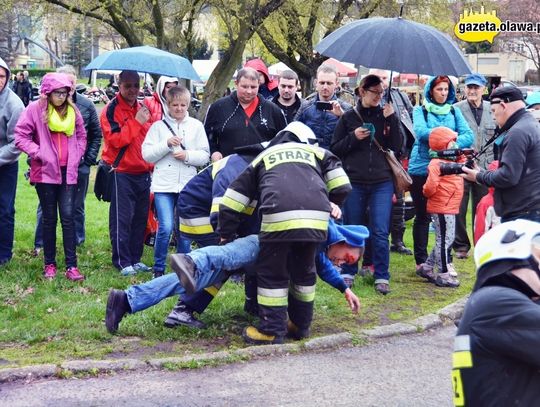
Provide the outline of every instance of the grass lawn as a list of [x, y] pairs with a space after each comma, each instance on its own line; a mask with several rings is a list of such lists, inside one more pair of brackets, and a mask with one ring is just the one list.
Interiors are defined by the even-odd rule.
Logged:
[[[80, 283], [69, 282], [61, 272], [53, 282], [42, 279], [43, 259], [32, 257], [37, 197], [35, 190], [22, 176], [27, 166], [23, 157], [20, 164], [16, 206], [16, 233], [14, 259], [8, 264], [0, 268], [0, 368], [47, 363], [58, 363], [66, 359], [97, 359], [101, 358], [175, 356], [244, 346], [240, 336], [243, 326], [252, 321], [243, 311], [243, 287], [227, 282], [201, 319], [210, 326], [205, 330], [197, 331], [186, 328], [170, 329], [163, 326], [164, 319], [177, 300], [173, 297], [147, 310], [125, 317], [116, 336], [108, 334], [103, 323], [108, 292], [110, 288], [122, 289], [151, 278], [151, 274], [123, 277], [111, 266], [111, 250], [108, 235], [108, 204], [97, 201], [92, 192], [92, 182], [86, 202], [86, 217], [87, 233], [85, 246], [78, 248], [79, 266], [87, 280]], [[376, 294], [371, 282], [358, 277], [352, 290], [361, 298], [362, 308], [357, 316], [348, 311], [343, 295], [320, 281], [318, 282], [312, 336], [345, 331], [355, 333], [361, 328], [411, 319], [437, 310], [470, 292], [474, 279], [473, 259], [455, 261], [462, 285], [457, 289], [439, 288], [423, 281], [414, 274], [414, 256], [391, 255], [391, 294], [385, 297]], [[59, 272], [64, 269], [61, 239], [57, 243]], [[143, 261], [147, 264], [152, 265], [152, 249], [146, 246]], [[406, 236], [407, 246], [412, 247], [409, 223]]]

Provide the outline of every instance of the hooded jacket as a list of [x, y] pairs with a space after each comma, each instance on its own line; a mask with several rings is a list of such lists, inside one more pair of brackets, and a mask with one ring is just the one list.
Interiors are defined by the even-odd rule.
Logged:
[[338, 158], [327, 150], [307, 144], [299, 143], [302, 139], [315, 139], [313, 132], [302, 123], [293, 122], [275, 137], [265, 151], [258, 155], [228, 188], [220, 204], [218, 232], [223, 239], [231, 240], [237, 232], [241, 220], [238, 215], [248, 208], [253, 200], [258, 200], [259, 213], [262, 217], [260, 241], [284, 242], [289, 241], [321, 242], [326, 240], [328, 224], [331, 209], [330, 201], [340, 206], [352, 188]]
[[24, 106], [20, 98], [9, 88], [8, 83], [11, 72], [4, 60], [0, 58], [0, 67], [5, 69], [7, 76], [4, 88], [0, 90], [0, 167], [17, 161], [20, 153], [15, 144], [15, 127], [22, 111], [24, 110]]
[[153, 123], [167, 116], [168, 116], [168, 109], [166, 100], [163, 95], [163, 91], [167, 83], [174, 82], [178, 84], [179, 80], [175, 77], [161, 76], [158, 80], [156, 85], [156, 89], [152, 96], [144, 99], [144, 103], [150, 111], [151, 115], [149, 122]]
[[265, 80], [264, 84], [259, 85], [259, 93], [266, 99], [271, 99], [278, 94], [278, 80], [271, 80], [268, 69], [263, 61], [259, 58], [255, 58], [246, 62], [243, 67], [250, 67], [254, 69], [260, 73], [264, 76]]
[[[52, 91], [63, 88], [68, 88], [73, 91], [71, 78], [65, 74], [57, 73], [49, 73], [44, 76], [41, 86], [41, 98], [31, 103], [23, 112], [20, 117], [15, 130], [17, 147], [31, 158], [30, 171], [30, 182], [37, 183], [62, 184], [62, 178], [59, 160], [59, 153], [54, 142], [45, 117], [48, 106], [47, 97]], [[80, 111], [75, 107], [75, 130], [73, 135], [67, 138], [68, 154], [66, 172], [66, 181], [68, 185], [77, 184], [78, 168], [86, 149], [86, 132]]]
[[[209, 144], [202, 124], [199, 120], [189, 117], [186, 112], [186, 117], [179, 122], [168, 117], [153, 123], [146, 136], [142, 145], [142, 156], [146, 161], [154, 164], [151, 188], [152, 192], [167, 192], [176, 193], [180, 192], [190, 179], [197, 174], [197, 168], [206, 165], [209, 159]], [[187, 155], [185, 160], [176, 159], [171, 148], [167, 145], [167, 140], [174, 136], [164, 121], [169, 124], [175, 135], [181, 138]]]
[[[442, 176], [440, 168], [441, 164], [447, 164], [456, 163], [456, 161], [437, 158], [432, 158], [428, 166], [428, 176], [423, 188], [424, 195], [427, 199], [427, 211], [431, 214], [458, 214], [464, 190], [464, 183], [463, 178], [456, 174]], [[456, 134], [452, 131], [445, 127], [441, 127], [432, 130], [429, 137], [429, 146], [432, 151], [440, 151], [445, 150], [450, 142], [456, 140]]]
[[[474, 136], [465, 119], [460, 109], [453, 109], [447, 114], [440, 115], [429, 112], [427, 114], [427, 122], [424, 116], [423, 106], [416, 106], [413, 111], [413, 123], [416, 136], [416, 140], [413, 146], [409, 163], [408, 171], [411, 175], [422, 176], [427, 176], [427, 167], [430, 161], [428, 140], [431, 130], [436, 127], [446, 127], [458, 133], [457, 142], [459, 148], [467, 148], [471, 147], [474, 141]], [[431, 97], [430, 92], [435, 77], [432, 77], [426, 84], [424, 90], [425, 101], [435, 103]], [[455, 100], [455, 89], [450, 80], [448, 94], [446, 104], [452, 105]]]

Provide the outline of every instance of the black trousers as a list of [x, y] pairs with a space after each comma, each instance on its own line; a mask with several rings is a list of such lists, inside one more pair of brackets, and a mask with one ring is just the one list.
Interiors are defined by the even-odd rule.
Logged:
[[416, 214], [414, 219], [413, 226], [414, 255], [417, 266], [418, 265], [425, 262], [428, 256], [427, 249], [429, 234], [429, 225], [431, 221], [431, 217], [427, 212], [427, 200], [423, 194], [423, 186], [427, 180], [427, 176], [419, 176], [411, 175], [412, 180], [413, 182], [410, 191], [415, 207]]
[[138, 174], [136, 175], [114, 172], [113, 185], [109, 214], [109, 226], [112, 249], [112, 262], [115, 267], [120, 270], [126, 267], [139, 263], [142, 256], [144, 244], [144, 234], [147, 222], [149, 206], [150, 184], [150, 173]]
[[255, 267], [257, 275], [257, 293], [260, 322], [259, 329], [262, 333], [284, 337], [287, 332], [287, 311], [292, 322], [301, 329], [306, 329], [310, 327], [313, 316], [313, 304], [316, 280], [315, 257], [320, 243], [314, 242], [275, 242], [261, 241], [259, 254]]

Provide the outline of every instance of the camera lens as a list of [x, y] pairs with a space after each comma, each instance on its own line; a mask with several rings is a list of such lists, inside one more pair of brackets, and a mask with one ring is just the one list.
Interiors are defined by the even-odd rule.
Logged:
[[464, 164], [450, 163], [441, 163], [440, 166], [440, 170], [441, 176], [451, 175], [464, 173], [462, 169], [463, 165]]

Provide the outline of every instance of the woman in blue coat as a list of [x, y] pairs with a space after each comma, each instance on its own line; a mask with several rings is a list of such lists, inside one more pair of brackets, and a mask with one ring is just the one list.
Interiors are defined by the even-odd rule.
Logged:
[[423, 271], [423, 264], [428, 257], [427, 248], [430, 217], [426, 209], [427, 200], [423, 194], [423, 186], [427, 178], [427, 169], [430, 159], [428, 139], [432, 129], [439, 127], [447, 127], [458, 133], [457, 142], [459, 148], [469, 148], [473, 144], [474, 136], [460, 110], [451, 106], [455, 101], [455, 89], [448, 76], [437, 76], [429, 79], [425, 86], [424, 93], [425, 98], [422, 106], [415, 107], [413, 114], [413, 122], [416, 139], [412, 149], [408, 171], [413, 181], [410, 191], [416, 210], [416, 214], [413, 225], [414, 253], [415, 257], [417, 274], [421, 275]]

